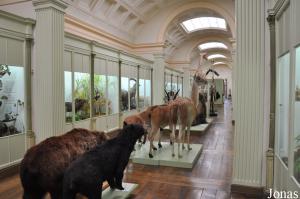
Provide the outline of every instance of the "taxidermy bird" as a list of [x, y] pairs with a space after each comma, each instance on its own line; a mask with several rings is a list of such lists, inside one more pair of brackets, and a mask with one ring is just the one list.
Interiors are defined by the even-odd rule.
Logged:
[[6, 74], [10, 75], [11, 73], [8, 66], [6, 65], [1, 64], [0, 67], [0, 77], [2, 77]]
[[216, 71], [212, 69], [210, 69], [206, 72], [206, 76], [211, 72], [215, 74], [217, 76], [219, 76], [219, 73]]

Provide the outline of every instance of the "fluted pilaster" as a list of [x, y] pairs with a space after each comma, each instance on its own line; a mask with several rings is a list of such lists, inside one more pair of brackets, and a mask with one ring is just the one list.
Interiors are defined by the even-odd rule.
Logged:
[[190, 98], [191, 96], [191, 91], [190, 76], [190, 72], [189, 68], [184, 68], [183, 71], [184, 69], [183, 80], [183, 96], [186, 97]]
[[164, 79], [165, 65], [164, 54], [160, 53], [161, 54], [154, 54], [154, 58], [153, 75], [153, 105], [162, 104], [164, 103], [163, 99], [164, 95]]
[[36, 26], [35, 45], [36, 55], [35, 78], [34, 87], [36, 95], [35, 96], [35, 107], [34, 118], [35, 130], [37, 138], [37, 142], [39, 142], [50, 136], [57, 135], [64, 132], [65, 117], [64, 114], [65, 107], [64, 106], [64, 10], [67, 6], [67, 4], [59, 0], [34, 0], [33, 3], [36, 13]]
[[236, 63], [233, 69], [235, 74], [235, 92], [234, 96], [235, 100], [235, 126], [234, 151], [233, 184], [259, 187], [263, 185], [262, 183], [263, 175], [262, 168], [264, 152], [263, 153], [264, 123], [264, 103], [265, 51], [265, 1], [257, 0], [246, 1], [244, 0], [236, 0], [236, 13], [237, 35]]

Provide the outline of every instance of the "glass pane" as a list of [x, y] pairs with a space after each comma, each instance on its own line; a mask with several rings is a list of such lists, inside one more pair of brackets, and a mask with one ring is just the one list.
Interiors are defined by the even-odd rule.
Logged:
[[121, 111], [125, 111], [129, 109], [129, 98], [128, 93], [129, 87], [128, 89], [129, 85], [129, 78], [125, 77], [121, 77]]
[[75, 121], [83, 120], [89, 118], [90, 118], [90, 96], [89, 92], [90, 88], [90, 75], [87, 73], [74, 72], [74, 88], [75, 108]]
[[178, 85], [179, 92], [178, 96], [182, 96], [182, 84], [180, 82]]
[[151, 105], [151, 81], [149, 80], [145, 80], [145, 96], [146, 94], [145, 98], [144, 103], [146, 107]]
[[20, 133], [25, 132], [24, 121], [24, 91], [25, 90], [24, 85], [24, 67], [12, 66], [4, 65], [0, 64], [0, 137], [5, 136], [16, 134]]
[[145, 98], [145, 80], [143, 79], [139, 79], [139, 108], [142, 108], [146, 105], [144, 104]]
[[278, 147], [278, 153], [282, 160], [287, 166], [288, 164], [288, 134], [289, 134], [288, 130], [288, 126], [289, 120], [288, 121], [289, 111], [289, 54], [287, 54], [279, 59], [277, 71], [278, 71], [277, 82], [277, 89], [276, 110], [276, 126], [279, 144], [278, 142], [279, 149]]
[[64, 77], [65, 95], [65, 121], [68, 123], [72, 122], [72, 118], [73, 114], [72, 109], [72, 72], [66, 71], [64, 73]]
[[118, 98], [119, 100], [118, 82], [118, 77], [116, 76], [107, 76], [108, 91], [107, 95], [108, 99], [108, 114], [112, 114], [120, 112], [119, 111], [118, 102], [119, 104]]
[[299, 124], [300, 118], [300, 48], [299, 46], [296, 50], [296, 60], [295, 79], [295, 98], [294, 117], [294, 140], [295, 144], [294, 151], [294, 175], [296, 179], [300, 182], [300, 122]]
[[137, 87], [136, 82], [137, 80], [133, 78], [130, 78], [129, 84], [130, 88], [129, 92], [130, 96], [130, 110], [136, 109], [136, 101]]
[[107, 101], [108, 99], [106, 97], [106, 76], [104, 75], [94, 75], [94, 90], [93, 109], [93, 115], [95, 116], [106, 115], [106, 105], [108, 101]]

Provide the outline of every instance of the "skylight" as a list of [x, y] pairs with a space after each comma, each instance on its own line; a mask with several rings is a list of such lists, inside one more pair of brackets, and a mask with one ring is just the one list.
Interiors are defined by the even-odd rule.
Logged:
[[221, 54], [212, 54], [214, 55], [209, 55], [208, 58], [209, 59], [224, 58], [227, 58], [223, 55]]
[[224, 19], [215, 17], [197, 17], [199, 18], [195, 18], [184, 21], [181, 24], [187, 33], [190, 33], [198, 30], [209, 29], [219, 29], [226, 30], [226, 22]]
[[224, 65], [227, 63], [224, 62], [216, 62], [212, 65], [222, 65], [220, 64]]
[[224, 44], [220, 42], [208, 42], [206, 43], [201, 44], [197, 47], [201, 50], [204, 50], [214, 48], [219, 48], [228, 49], [228, 47]]

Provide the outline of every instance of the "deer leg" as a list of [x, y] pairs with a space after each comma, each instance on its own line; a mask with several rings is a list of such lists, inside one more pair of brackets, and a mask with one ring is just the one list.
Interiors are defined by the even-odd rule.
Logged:
[[182, 142], [182, 135], [184, 131], [183, 132], [184, 129], [182, 125], [180, 125], [179, 129], [178, 138], [177, 136], [178, 144], [178, 158], [182, 158], [181, 150], [180, 149], [180, 145]]
[[184, 127], [182, 137], [182, 150], [185, 150], [185, 143], [186, 131]]
[[156, 134], [159, 129], [158, 129], [154, 127], [153, 127], [150, 134], [148, 138], [150, 142], [150, 143], [149, 158], [153, 158], [153, 150], [157, 150], [154, 146], [153, 144], [154, 138]]
[[188, 150], [192, 150], [192, 148], [190, 146], [190, 129], [191, 125], [188, 125], [187, 130], [187, 144]]
[[174, 158], [175, 154], [175, 143], [174, 145], [176, 134], [175, 136], [176, 126], [174, 125], [170, 125], [170, 128], [172, 131], [170, 135], [170, 139], [172, 147], [172, 155]]
[[163, 130], [162, 128], [159, 128], [159, 132], [158, 137], [159, 137], [158, 142], [158, 148], [162, 148], [161, 139], [161, 134]]

